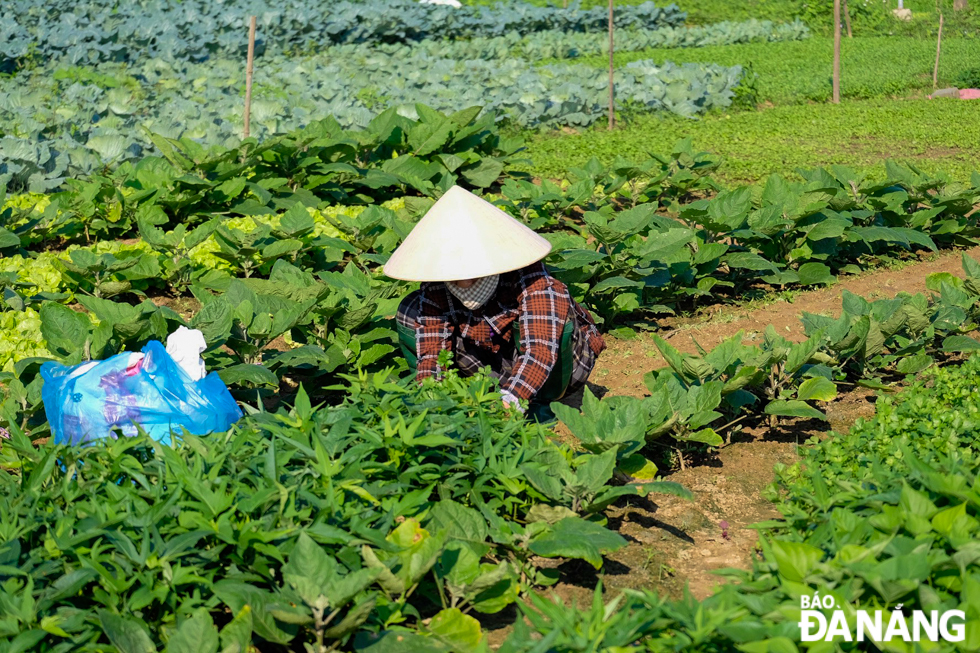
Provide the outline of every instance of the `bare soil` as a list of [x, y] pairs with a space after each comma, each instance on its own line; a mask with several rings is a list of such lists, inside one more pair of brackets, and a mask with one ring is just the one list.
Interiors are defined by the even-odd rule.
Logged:
[[[749, 526], [781, 516], [762, 492], [774, 481], [774, 464], [792, 465], [798, 458], [797, 449], [811, 437], [824, 438], [828, 431], [847, 432], [857, 419], [873, 417], [875, 392], [857, 388], [823, 407], [830, 421], [800, 420], [773, 428], [761, 427], [739, 431], [727, 446], [683, 469], [661, 469], [663, 475], [693, 491], [694, 501], [656, 495], [608, 510], [609, 524], [628, 540], [630, 545], [609, 556], [599, 573], [585, 563], [573, 561], [561, 565], [562, 579], [552, 590], [566, 602], [590, 603], [597, 581], [601, 579], [608, 596], [614, 596], [622, 589], [647, 589], [678, 598], [687, 588], [696, 598], [708, 597], [726, 579], [714, 573], [725, 568], [748, 569], [757, 546], [757, 533]], [[900, 269], [881, 269], [843, 279], [826, 289], [798, 293], [761, 306], [716, 307], [700, 318], [675, 320], [660, 335], [682, 352], [697, 353], [695, 341], [707, 350], [742, 331], [746, 343], [758, 340], [770, 325], [789, 340], [799, 341], [805, 338], [799, 319], [803, 311], [836, 317], [840, 313], [842, 292], [846, 290], [871, 299], [892, 297], [901, 292], [926, 292], [925, 280], [928, 274], [945, 271], [962, 277], [961, 251], [940, 254]], [[629, 340], [607, 337], [608, 348], [600, 357], [589, 384], [594, 393], [636, 396], [648, 394], [642, 379], [646, 372], [666, 365], [649, 336], [642, 333]], [[489, 622], [491, 644], [499, 643], [509, 628], [497, 629]], [[565, 400], [572, 406], [581, 404], [580, 393]], [[556, 431], [562, 440], [571, 437], [560, 425]], [[965, 253], [980, 259], [980, 247]]]

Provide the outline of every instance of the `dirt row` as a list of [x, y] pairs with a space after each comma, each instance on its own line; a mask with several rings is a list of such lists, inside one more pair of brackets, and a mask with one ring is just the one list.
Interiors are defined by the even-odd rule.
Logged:
[[[722, 579], [711, 572], [728, 567], [749, 568], [758, 535], [747, 526], [780, 516], [760, 492], [774, 480], [773, 466], [777, 463], [792, 464], [797, 458], [797, 447], [813, 435], [821, 436], [830, 429], [845, 433], [857, 418], [873, 416], [875, 393], [862, 389], [845, 395], [825, 407], [831, 424], [811, 420], [785, 427], [742, 431], [715, 456], [682, 470], [663, 470], [694, 493], [694, 502], [655, 495], [630, 507], [611, 511], [611, 525], [630, 541], [630, 545], [612, 556], [601, 573], [608, 592], [626, 588], [646, 588], [679, 597], [686, 586], [699, 599], [709, 595]], [[882, 269], [843, 279], [831, 287], [797, 294], [759, 307], [718, 307], [709, 315], [660, 331], [660, 335], [682, 352], [697, 353], [695, 341], [707, 350], [743, 330], [747, 343], [759, 340], [769, 324], [788, 339], [800, 341], [805, 338], [799, 318], [805, 312], [838, 317], [844, 289], [870, 299], [890, 298], [901, 292], [925, 292], [926, 276], [944, 271], [962, 277], [961, 251], [938, 254], [900, 269]], [[647, 395], [643, 377], [646, 372], [666, 365], [649, 336], [642, 334], [631, 340], [607, 339], [608, 349], [601, 355], [590, 383], [595, 394]], [[589, 566], [569, 562], [567, 581], [556, 588], [558, 594], [582, 602], [591, 596], [596, 574]], [[980, 260], [980, 247], [965, 252]], [[578, 404], [580, 397], [569, 397], [569, 404]]]

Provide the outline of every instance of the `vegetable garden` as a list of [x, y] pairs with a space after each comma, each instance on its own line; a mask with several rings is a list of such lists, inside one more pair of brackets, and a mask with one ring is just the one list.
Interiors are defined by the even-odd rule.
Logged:
[[[502, 3], [454, 8], [409, 2], [125, 3], [12, 0], [0, 15], [0, 436], [0, 651], [236, 652], [257, 651], [474, 652], [879, 650], [870, 643], [800, 642], [800, 598], [818, 591], [848, 609], [965, 611], [965, 639], [929, 650], [980, 650], [976, 397], [980, 368], [980, 263], [965, 250], [980, 243], [980, 174], [951, 176], [914, 160], [790, 169], [742, 184], [725, 177], [727, 162], [694, 136], [642, 157], [603, 153], [564, 164], [560, 175], [539, 176], [536, 128], [584, 129], [604, 118], [608, 76], [586, 60], [606, 52], [605, 9]], [[578, 398], [553, 405], [559, 424], [538, 424], [503, 409], [492, 378], [481, 376], [414, 383], [400, 355], [392, 316], [411, 284], [385, 278], [380, 267], [434, 201], [455, 184], [478, 193], [546, 237], [554, 247], [546, 263], [614, 340], [648, 342], [660, 363], [630, 362], [646, 388], [638, 397], [605, 393], [598, 379]], [[777, 466], [767, 496], [782, 517], [759, 524], [758, 549], [707, 598], [643, 589], [603, 591], [610, 556], [633, 545], [611, 513], [637, 503], [691, 501], [692, 490], [671, 477], [678, 468], [711, 461], [747, 428], [774, 433], [794, 424], [825, 432], [828, 406], [857, 390], [879, 394], [876, 416], [800, 445], [796, 464]], [[143, 435], [76, 447], [54, 444], [41, 397], [43, 363], [98, 360], [160, 340], [182, 324], [204, 332], [206, 363], [228, 386], [246, 415], [232, 430], [162, 445]], [[811, 24], [775, 16], [689, 25], [684, 8], [646, 3], [616, 7], [616, 49], [630, 58], [614, 71], [619, 119], [712, 120], [724, 111], [755, 111], [757, 77], [751, 66], [662, 61], [645, 53], [720, 46], [763, 48], [816, 38]], [[740, 330], [711, 348], [672, 345], [665, 330], [707, 309], [835, 286], [848, 277], [952, 252], [962, 255], [962, 272], [931, 274], [922, 292], [866, 298], [843, 290], [833, 314], [799, 313], [800, 338], [767, 328], [752, 339]], [[240, 138], [246, 15], [259, 16], [257, 95], [252, 107], [252, 138]], [[569, 583], [570, 570], [600, 575], [585, 606], [548, 591]]]

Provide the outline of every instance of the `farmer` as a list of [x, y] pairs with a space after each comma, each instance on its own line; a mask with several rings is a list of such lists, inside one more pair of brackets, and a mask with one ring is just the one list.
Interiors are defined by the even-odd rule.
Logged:
[[419, 380], [440, 374], [438, 359], [441, 350], [451, 350], [455, 365], [465, 377], [488, 365], [500, 384], [504, 404], [521, 410], [518, 400], [529, 400], [537, 417], [549, 417], [548, 404], [583, 387], [605, 344], [590, 314], [572, 299], [565, 284], [550, 275], [541, 261], [552, 249], [549, 242], [495, 206], [455, 185], [425, 214], [383, 268], [390, 278], [422, 282], [420, 289], [409, 294], [398, 307], [397, 322], [401, 348]]

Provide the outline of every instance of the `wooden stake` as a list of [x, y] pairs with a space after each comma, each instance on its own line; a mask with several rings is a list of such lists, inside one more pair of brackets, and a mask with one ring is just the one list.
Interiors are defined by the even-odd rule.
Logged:
[[853, 38], [851, 23], [848, 7], [847, 0], [843, 0], [843, 9], [845, 25], [846, 26], [847, 36], [849, 39]]
[[609, 85], [608, 130], [611, 131], [615, 128], [614, 105], [614, 0], [609, 0], [608, 5], [608, 25], [609, 47]]
[[256, 30], [256, 16], [251, 16], [250, 20], [246, 75], [246, 89], [244, 115], [244, 138], [249, 138], [250, 134], [250, 110], [252, 87], [255, 36]]
[[840, 104], [840, 69], [841, 47], [841, 0], [834, 0], [834, 48], [833, 71], [833, 93], [832, 102], [836, 104]]
[[933, 81], [934, 91], [938, 86], [938, 72], [941, 49], [941, 42], [944, 19], [943, 14], [940, 12], [940, 17], [937, 41], [937, 49], [933, 77]]

